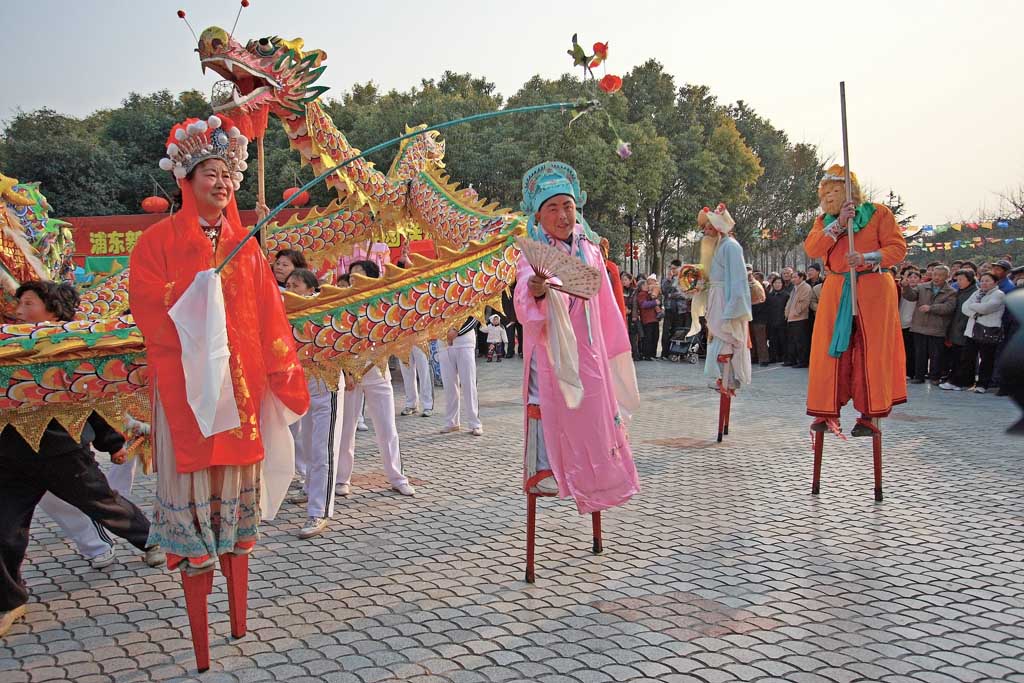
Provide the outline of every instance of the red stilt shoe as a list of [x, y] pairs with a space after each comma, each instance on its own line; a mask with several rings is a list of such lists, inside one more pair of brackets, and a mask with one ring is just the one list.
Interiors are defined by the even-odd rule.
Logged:
[[246, 634], [247, 626], [247, 599], [248, 577], [248, 554], [227, 553], [219, 556], [222, 573], [226, 577], [229, 603], [229, 612], [232, 638], [241, 638]]
[[209, 637], [207, 599], [212, 590], [213, 580], [213, 573], [212, 569], [197, 575], [190, 575], [183, 570], [181, 574], [187, 612], [198, 671], [202, 673], [209, 669]]

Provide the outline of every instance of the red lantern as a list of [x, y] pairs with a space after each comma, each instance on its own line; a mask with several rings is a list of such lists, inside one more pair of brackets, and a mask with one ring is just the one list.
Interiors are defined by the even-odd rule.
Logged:
[[150, 196], [141, 201], [141, 206], [144, 212], [154, 214], [167, 212], [169, 208], [169, 203], [166, 198], [159, 196]]
[[[290, 203], [291, 206], [298, 207], [303, 207], [309, 202], [310, 196], [308, 192], [304, 191], [296, 196]], [[290, 187], [283, 192], [282, 196], [282, 200], [286, 199], [295, 193], [299, 191], [299, 187]]]

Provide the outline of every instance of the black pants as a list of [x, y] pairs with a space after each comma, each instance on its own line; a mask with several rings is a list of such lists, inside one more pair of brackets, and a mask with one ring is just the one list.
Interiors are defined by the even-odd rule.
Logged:
[[661, 338], [661, 355], [663, 358], [667, 356], [669, 349], [669, 342], [675, 330], [680, 324], [680, 315], [670, 311], [666, 311], [665, 317], [663, 323]]
[[914, 346], [915, 366], [914, 379], [919, 380], [931, 379], [936, 381], [940, 378], [942, 358], [944, 350], [944, 337], [914, 333]]
[[793, 321], [787, 323], [786, 333], [787, 343], [788, 344], [787, 361], [793, 364], [807, 364], [809, 359], [809, 352], [810, 330], [808, 319], [807, 320]]
[[150, 523], [140, 509], [111, 488], [90, 451], [79, 449], [62, 455], [36, 455], [30, 456], [0, 453], [0, 611], [10, 610], [27, 602], [28, 596], [20, 571], [29, 541], [29, 531], [35, 507], [47, 490], [77, 508], [103, 527], [141, 550], [146, 550]]
[[961, 347], [953, 347], [959, 350], [959, 357], [950, 382], [956, 386], [966, 388], [973, 386], [977, 375], [978, 359], [978, 348], [970, 338], [965, 338], [965, 344]]
[[[914, 335], [909, 328], [904, 328], [902, 331], [905, 353], [906, 364], [905, 364], [907, 376], [910, 377], [914, 375], [915, 369], [915, 348]], [[973, 374], [972, 379], [973, 382]]]
[[770, 361], [776, 363], [785, 361], [787, 356], [787, 348], [786, 327], [784, 323], [780, 325], [772, 325], [768, 327]]
[[506, 327], [508, 338], [508, 343], [505, 355], [506, 358], [511, 358], [515, 355], [517, 347], [520, 355], [522, 354], [523, 344], [523, 328], [520, 323], [516, 322], [510, 324]]
[[972, 338], [968, 337], [966, 341], [965, 350], [970, 349], [972, 353], [976, 353], [979, 357], [977, 386], [988, 389], [993, 385], [993, 376], [995, 361], [999, 348], [999, 344], [982, 344], [977, 342]]
[[639, 360], [642, 356], [643, 345], [642, 336], [642, 327], [638, 320], [630, 320], [627, 324], [633, 360]]
[[659, 321], [643, 324], [643, 350], [642, 357], [647, 358], [653, 358], [657, 355], [659, 335], [658, 332]]

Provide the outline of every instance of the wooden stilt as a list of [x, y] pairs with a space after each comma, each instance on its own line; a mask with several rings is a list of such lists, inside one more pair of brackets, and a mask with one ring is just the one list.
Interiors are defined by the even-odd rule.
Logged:
[[241, 638], [246, 634], [247, 624], [248, 554], [240, 554], [228, 553], [220, 556], [221, 569], [226, 579], [229, 604], [229, 612], [232, 638]]
[[728, 396], [724, 393], [720, 393], [720, 400], [718, 425], [717, 442], [722, 442], [726, 427], [727, 421], [726, 415]]
[[593, 552], [593, 554], [601, 554], [603, 550], [601, 521], [601, 512], [593, 512], [592, 517]]
[[196, 575], [189, 575], [183, 569], [181, 575], [187, 612], [198, 671], [202, 673], [209, 669], [209, 636], [207, 602], [208, 595], [212, 592], [213, 576], [212, 570]]
[[526, 570], [525, 579], [527, 583], [535, 583], [535, 570], [534, 566], [535, 546], [537, 494], [527, 493], [527, 500], [528, 505], [527, 514]]
[[731, 410], [731, 395], [726, 393], [725, 398], [724, 406], [725, 412], [724, 420], [723, 435], [727, 436], [729, 434], [729, 430]]
[[880, 421], [875, 421], [876, 429], [872, 435], [873, 457], [874, 481], [874, 498], [877, 503], [883, 501], [882, 484], [882, 436], [880, 428]]
[[811, 495], [817, 495], [820, 491], [820, 480], [823, 450], [824, 436], [824, 431], [816, 431], [813, 436], [814, 459], [812, 487]]

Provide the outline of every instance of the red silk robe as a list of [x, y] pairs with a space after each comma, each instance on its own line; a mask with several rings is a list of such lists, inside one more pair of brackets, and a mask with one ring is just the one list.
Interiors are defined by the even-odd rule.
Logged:
[[[266, 391], [270, 390], [292, 411], [301, 415], [308, 409], [309, 398], [305, 377], [296, 355], [291, 327], [286, 319], [281, 294], [266, 259], [256, 242], [248, 238], [245, 230], [224, 218], [216, 252], [197, 224], [179, 214], [156, 223], [142, 234], [131, 254], [129, 284], [131, 310], [146, 343], [151, 386], [159, 389], [159, 397], [169, 422], [178, 473], [187, 473], [218, 465], [246, 465], [261, 461], [265, 457], [259, 427], [260, 406]], [[178, 333], [168, 313], [198, 272], [214, 267], [244, 238], [247, 243], [221, 273], [233, 388], [241, 427], [203, 438], [187, 399]]]

